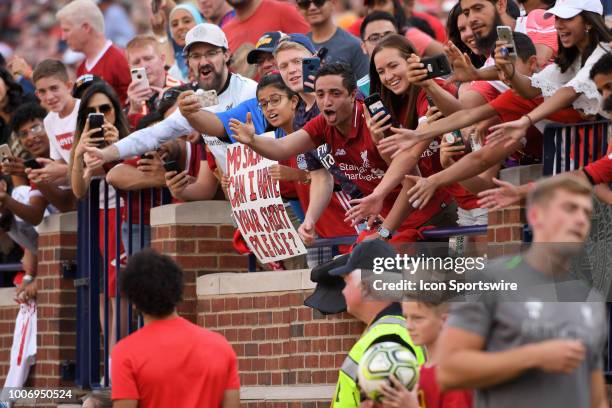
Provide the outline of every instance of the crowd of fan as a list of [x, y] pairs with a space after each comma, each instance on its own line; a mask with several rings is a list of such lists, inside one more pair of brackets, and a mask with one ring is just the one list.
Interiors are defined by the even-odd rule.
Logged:
[[[176, 201], [230, 199], [234, 188], [226, 175], [227, 146], [237, 141], [280, 163], [270, 169], [301, 238], [307, 244], [318, 238], [359, 235], [359, 239], [381, 238], [393, 242], [413, 242], [431, 226], [486, 225], [488, 208], [499, 208], [523, 197], [531, 186], [515, 187], [495, 179], [501, 168], [541, 162], [543, 128], [550, 121], [573, 123], [609, 117], [612, 107], [612, 58], [608, 43], [612, 40], [599, 0], [566, 0], [571, 4], [552, 9], [554, 0], [462, 0], [458, 3], [373, 0], [343, 4], [337, 0], [297, 0], [296, 4], [274, 0], [204, 0], [193, 4], [154, 0], [151, 4], [132, 3], [129, 10], [115, 1], [31, 2], [26, 0], [2, 4], [0, 19], [9, 29], [0, 37], [0, 144], [4, 144], [0, 189], [2, 250], [24, 265], [17, 295], [25, 300], [36, 293], [37, 235], [35, 228], [47, 214], [74, 210], [93, 180], [105, 178], [108, 183], [108, 253], [126, 250], [131, 230], [133, 251], [150, 242], [149, 214], [152, 200], [150, 188], [167, 187]], [[610, 157], [605, 157], [574, 173], [595, 185], [599, 199], [612, 203]], [[307, 258], [266, 265], [276, 270], [316, 265], [332, 258], [330, 249], [309, 249]], [[431, 79], [421, 59], [444, 53], [454, 70], [450, 77]], [[145, 216], [127, 212], [128, 190], [144, 190]], [[319, 56], [323, 63], [316, 74], [303, 79], [302, 60]], [[364, 104], [364, 98], [377, 92], [386, 109], [372, 116]], [[498, 26], [508, 26], [513, 32], [514, 46], [498, 38]], [[103, 224], [105, 186], [100, 182], [100, 219]], [[110, 293], [115, 293], [115, 259], [110, 266]], [[104, 115], [99, 125], [89, 123], [95, 113]], [[116, 210], [121, 212], [121, 225], [114, 223]], [[206, 100], [200, 90], [217, 93]], [[119, 228], [122, 242], [113, 242]], [[275, 138], [257, 136], [272, 131]], [[140, 197], [133, 195], [134, 209]]]

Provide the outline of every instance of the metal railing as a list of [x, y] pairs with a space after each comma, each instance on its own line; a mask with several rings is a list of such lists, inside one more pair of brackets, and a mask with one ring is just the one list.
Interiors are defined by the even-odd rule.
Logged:
[[[78, 202], [77, 259], [77, 275], [75, 281], [77, 292], [77, 334], [76, 383], [81, 387], [86, 388], [109, 387], [109, 349], [111, 329], [109, 319], [111, 296], [109, 292], [109, 272], [111, 265], [111, 259], [114, 259], [115, 279], [115, 292], [116, 306], [114, 312], [117, 342], [121, 336], [122, 316], [119, 288], [119, 278], [122, 254], [121, 247], [122, 238], [121, 233], [121, 192], [116, 190], [114, 202], [114, 216], [109, 208], [109, 186], [106, 181], [93, 179], [86, 197]], [[125, 255], [129, 257], [134, 251], [134, 247], [143, 248], [151, 244], [145, 240], [145, 203], [148, 194], [150, 198], [150, 208], [170, 203], [171, 197], [167, 189], [151, 189], [126, 192], [124, 203], [129, 234], [122, 240], [127, 241]], [[133, 332], [137, 326], [142, 326], [141, 322], [136, 323], [132, 314], [132, 307], [128, 304], [127, 315], [127, 328], [128, 334]], [[139, 233], [137, 246], [133, 241], [133, 229], [132, 216], [138, 210]], [[111, 222], [115, 224], [114, 236], [116, 245], [114, 251], [109, 246], [109, 234]], [[103, 322], [98, 321], [101, 294], [103, 301]], [[100, 377], [101, 357], [103, 358], [104, 366], [103, 382]], [[100, 208], [100, 183], [103, 191], [103, 209]], [[105, 238], [101, 250], [99, 246], [99, 238], [102, 232]], [[133, 208], [133, 200], [137, 195], [138, 209]], [[100, 227], [101, 220], [102, 216], [102, 231]]]
[[[543, 168], [543, 176], [549, 176], [578, 169], [585, 166], [602, 157], [607, 153], [612, 123], [611, 121], [599, 121], [594, 122], [571, 124], [552, 124], [547, 126], [544, 133]], [[608, 310], [608, 342], [606, 347], [604, 372], [608, 383], [612, 383], [612, 341], [610, 340], [612, 332], [612, 303], [608, 302], [607, 306]], [[608, 251], [604, 253], [592, 254], [594, 258], [603, 258], [604, 269], [610, 265], [605, 260]], [[612, 225], [608, 224], [607, 228], [612, 230]], [[602, 274], [610, 272], [603, 269]], [[604, 211], [607, 209], [600, 206]], [[597, 273], [596, 269], [593, 273]]]

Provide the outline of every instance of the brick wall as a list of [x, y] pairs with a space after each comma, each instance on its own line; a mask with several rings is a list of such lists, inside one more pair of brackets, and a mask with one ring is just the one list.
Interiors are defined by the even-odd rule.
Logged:
[[232, 345], [238, 356], [242, 390], [243, 407], [309, 407], [328, 406], [337, 380], [337, 372], [348, 351], [364, 329], [364, 325], [346, 314], [323, 316], [302, 304], [305, 298], [311, 293], [313, 285], [309, 280], [310, 271], [263, 272], [244, 274], [220, 274], [198, 278], [198, 324], [223, 334]]
[[73, 386], [73, 382], [61, 381], [61, 361], [75, 360], [76, 344], [76, 293], [72, 279], [64, 279], [62, 275], [62, 263], [74, 261], [76, 257], [76, 212], [63, 214], [58, 214], [47, 217], [39, 227], [39, 261], [37, 277], [37, 299], [38, 331], [37, 358], [31, 378], [35, 387]]
[[[488, 255], [492, 257], [517, 253], [523, 241], [523, 228], [526, 223], [525, 208], [525, 202], [523, 201], [515, 205], [511, 206], [504, 209], [495, 211], [489, 211], [488, 220]], [[521, 185], [535, 180], [542, 176], [542, 165], [531, 165], [505, 169], [500, 171], [500, 179], [511, 183], [515, 185]]]
[[232, 245], [232, 240], [235, 229], [232, 225], [229, 203], [224, 201], [204, 201], [169, 205], [153, 208], [151, 212], [152, 242], [151, 247], [173, 258], [183, 268], [185, 275], [185, 289], [183, 297], [184, 301], [179, 308], [179, 313], [193, 322], [196, 322], [196, 288], [195, 283], [198, 276], [221, 271], [247, 271], [247, 256], [237, 254]]
[[9, 369], [10, 359], [10, 353], [17, 314], [19, 310], [17, 305], [13, 300], [15, 290], [12, 288], [2, 288], [0, 291], [0, 378], [3, 384]]

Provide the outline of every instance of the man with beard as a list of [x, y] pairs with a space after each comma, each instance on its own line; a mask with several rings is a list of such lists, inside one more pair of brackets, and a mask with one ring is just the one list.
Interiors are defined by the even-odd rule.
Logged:
[[[509, 26], [513, 31], [523, 33], [530, 37], [536, 48], [536, 54], [539, 67], [542, 68], [547, 65], [556, 54], [558, 49], [557, 34], [554, 25], [554, 19], [545, 19], [544, 14], [549, 5], [541, 0], [539, 6], [526, 16], [515, 19], [506, 12], [507, 0], [461, 0], [462, 13], [467, 17], [467, 24], [474, 34], [477, 45], [483, 55], [490, 55], [480, 71], [472, 70], [467, 77], [462, 79], [478, 81], [472, 85], [471, 89], [481, 94], [489, 102], [503, 92], [509, 89], [507, 85], [497, 79], [498, 75], [493, 57], [496, 42], [498, 38], [497, 27], [502, 25]], [[490, 82], [483, 83], [478, 80], [485, 80]]]
[[521, 255], [501, 258], [489, 263], [481, 278], [489, 284], [512, 281], [518, 286], [516, 290], [482, 292], [478, 300], [452, 304], [446, 328], [441, 335], [439, 350], [438, 381], [443, 389], [462, 388], [475, 388], [475, 408], [544, 407], [608, 407], [603, 371], [602, 350], [606, 343], [606, 309], [601, 296], [592, 289], [570, 275], [570, 266], [573, 258], [579, 255], [589, 234], [593, 205], [591, 196], [592, 190], [588, 183], [568, 175], [564, 175], [539, 181], [528, 198], [527, 219], [533, 231], [533, 242], [529, 249]]
[[[218, 26], [207, 23], [203, 23], [196, 26], [187, 33], [185, 50], [191, 70], [197, 74], [198, 85], [205, 91], [214, 90], [218, 96], [218, 105], [206, 109], [219, 112], [228, 110], [246, 100], [254, 98], [257, 84], [252, 80], [230, 72], [228, 68], [230, 57], [227, 40], [224, 33]], [[152, 127], [140, 130], [114, 144], [103, 149], [91, 148], [86, 156], [87, 167], [95, 168], [107, 162], [155, 150], [163, 143], [168, 140], [192, 133], [194, 129], [178, 109], [167, 118]], [[216, 137], [203, 135], [204, 140], [221, 170], [226, 168], [226, 152], [229, 139], [221, 140]], [[199, 105], [198, 95], [193, 91], [182, 92], [180, 98]]]

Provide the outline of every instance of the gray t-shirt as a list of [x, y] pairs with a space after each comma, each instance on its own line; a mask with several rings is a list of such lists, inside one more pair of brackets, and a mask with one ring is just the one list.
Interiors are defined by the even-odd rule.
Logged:
[[[528, 408], [589, 407], [591, 398], [590, 391], [590, 376], [593, 371], [602, 369], [602, 353], [606, 338], [606, 312], [602, 297], [578, 280], [570, 279], [560, 282], [531, 268], [520, 256], [511, 258], [503, 258], [490, 262], [484, 274], [487, 279], [498, 282], [502, 279], [519, 282], [519, 293], [503, 292], [486, 292], [476, 301], [452, 304], [448, 324], [477, 334], [486, 340], [485, 350], [492, 352], [507, 350], [526, 344], [555, 339], [578, 339], [586, 346], [586, 356], [582, 364], [570, 374], [551, 374], [538, 369], [532, 369], [507, 382], [475, 391], [475, 408]], [[566, 299], [568, 292], [582, 301], [562, 302], [549, 301], [558, 295]]]
[[[342, 29], [338, 27], [334, 35], [328, 41], [320, 43], [313, 42], [317, 50], [323, 47], [327, 48], [328, 53], [325, 59], [325, 63], [339, 62], [343, 62], [350, 65], [356, 78], [360, 78], [369, 73], [369, 59], [363, 50], [359, 39]], [[312, 40], [312, 34], [311, 32], [306, 35]]]

